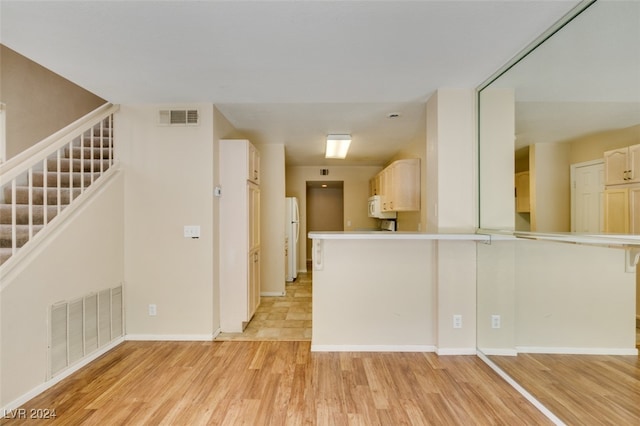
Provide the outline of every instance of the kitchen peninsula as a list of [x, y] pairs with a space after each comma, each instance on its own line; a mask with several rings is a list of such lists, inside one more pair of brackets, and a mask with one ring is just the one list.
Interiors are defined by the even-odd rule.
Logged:
[[[475, 241], [489, 241], [490, 236], [477, 234], [436, 234], [405, 232], [310, 232], [309, 236], [313, 241], [313, 318], [312, 351], [417, 351], [432, 352], [438, 350], [438, 318], [449, 318], [448, 314], [440, 317], [437, 289], [438, 272], [437, 245], [444, 245], [453, 250], [468, 252], [475, 250]], [[460, 279], [475, 287], [475, 267], [467, 263], [463, 269], [461, 264], [453, 267], [461, 272]], [[465, 331], [457, 330], [453, 332], [473, 332], [474, 313], [466, 312], [468, 322]], [[451, 321], [442, 320], [449, 326]]]

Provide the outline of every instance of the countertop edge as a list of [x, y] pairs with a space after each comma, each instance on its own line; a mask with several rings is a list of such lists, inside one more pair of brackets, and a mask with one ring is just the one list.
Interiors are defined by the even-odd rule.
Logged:
[[351, 240], [451, 240], [474, 241], [490, 241], [491, 237], [487, 235], [469, 233], [453, 234], [441, 234], [410, 232], [369, 231], [356, 231], [350, 232], [335, 231], [333, 232], [312, 232], [308, 233], [308, 237], [312, 239]]

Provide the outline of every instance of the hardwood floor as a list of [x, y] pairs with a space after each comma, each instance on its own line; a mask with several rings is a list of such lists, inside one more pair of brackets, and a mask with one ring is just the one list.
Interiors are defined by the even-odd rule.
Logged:
[[541, 354], [520, 354], [515, 357], [490, 356], [489, 358], [564, 422], [569, 425], [640, 425], [640, 358], [636, 356], [562, 355]]
[[[23, 407], [29, 414], [31, 409], [55, 410], [56, 420], [36, 422], [75, 425], [148, 425], [165, 424], [196, 425], [200, 424], [307, 425], [540, 425], [551, 424], [543, 415], [475, 356], [438, 356], [432, 353], [310, 353], [310, 342], [214, 342], [138, 342], [128, 341], [32, 400]], [[33, 424], [31, 419], [4, 420], [2, 424]]]

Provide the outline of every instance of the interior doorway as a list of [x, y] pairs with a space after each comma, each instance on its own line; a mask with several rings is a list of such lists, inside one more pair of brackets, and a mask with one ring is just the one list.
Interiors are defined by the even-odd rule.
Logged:
[[[306, 218], [307, 232], [338, 231], [344, 231], [344, 181], [306, 181]], [[307, 270], [310, 270], [311, 257], [312, 251], [312, 241], [306, 238], [307, 250]]]
[[573, 164], [571, 166], [571, 228], [572, 232], [586, 233], [602, 233], [604, 230], [604, 162], [601, 160]]

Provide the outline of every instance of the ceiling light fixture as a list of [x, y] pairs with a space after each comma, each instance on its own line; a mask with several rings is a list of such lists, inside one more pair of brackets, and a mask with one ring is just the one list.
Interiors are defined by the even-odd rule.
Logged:
[[347, 153], [351, 142], [351, 136], [344, 134], [331, 134], [327, 135], [325, 155], [325, 158], [329, 158], [342, 159], [346, 158]]

